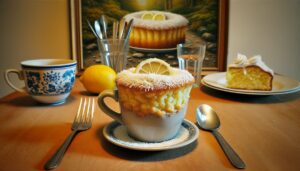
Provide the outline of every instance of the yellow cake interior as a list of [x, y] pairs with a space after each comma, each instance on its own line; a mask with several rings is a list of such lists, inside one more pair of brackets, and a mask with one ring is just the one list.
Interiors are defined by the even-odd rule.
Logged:
[[143, 91], [138, 91], [129, 87], [119, 86], [119, 99], [124, 108], [137, 114], [141, 116], [147, 115], [151, 114], [159, 116], [163, 116], [164, 114], [176, 112], [183, 108], [186, 103], [188, 102], [190, 90], [191, 90], [192, 86], [187, 86], [168, 90], [160, 91], [151, 91], [147, 92]]
[[255, 66], [250, 66], [246, 67], [229, 67], [226, 75], [227, 85], [228, 88], [242, 89], [251, 90], [265, 90], [269, 91], [272, 90], [272, 83], [273, 77], [270, 73], [266, 72], [259, 67]]
[[185, 41], [185, 33], [186, 27], [180, 27], [172, 29], [159, 30], [143, 28], [139, 27], [133, 27], [133, 29], [130, 36], [130, 46], [136, 47], [147, 48], [156, 48], [154, 49], [167, 48], [176, 47], [177, 44], [186, 42]]

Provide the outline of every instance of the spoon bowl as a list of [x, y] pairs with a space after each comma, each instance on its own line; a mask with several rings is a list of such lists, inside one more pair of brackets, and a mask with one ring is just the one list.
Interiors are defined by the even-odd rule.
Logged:
[[103, 39], [103, 37], [100, 25], [98, 20], [95, 20], [94, 24], [95, 30], [95, 31], [100, 39]]
[[198, 124], [200, 127], [201, 128], [208, 131], [212, 131], [219, 128], [220, 126], [220, 121], [218, 116], [214, 110], [213, 111], [212, 107], [206, 104], [204, 104], [200, 106], [196, 109], [197, 116], [196, 114]]
[[244, 162], [242, 160], [238, 155], [226, 141], [218, 131], [217, 131], [221, 125], [220, 120], [217, 114], [213, 109], [212, 107], [206, 104], [204, 104], [199, 106], [196, 110], [196, 114], [197, 122], [200, 128], [204, 130], [212, 132], [215, 137], [222, 148], [227, 157], [233, 166], [240, 169], [244, 169], [246, 166]]

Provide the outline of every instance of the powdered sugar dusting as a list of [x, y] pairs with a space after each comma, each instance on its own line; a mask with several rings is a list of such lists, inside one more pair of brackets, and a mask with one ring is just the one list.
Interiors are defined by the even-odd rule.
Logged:
[[[133, 25], [139, 27], [146, 27], [150, 29], [167, 29], [179, 27], [188, 25], [188, 20], [184, 17], [180, 15], [168, 12], [156, 11], [138, 11], [140, 12], [136, 12], [129, 14], [128, 14], [124, 17], [126, 22], [129, 22], [133, 17], [134, 21]], [[158, 13], [162, 13], [166, 16], [166, 20], [162, 21], [145, 20], [141, 19], [141, 16], [146, 12]]]
[[189, 72], [185, 70], [181, 70], [176, 68], [172, 68], [172, 75], [149, 74], [134, 73], [135, 68], [131, 68], [127, 70], [124, 70], [117, 75], [117, 79], [116, 79], [118, 84], [121, 84], [131, 88], [136, 88], [143, 89], [147, 91], [157, 89], [175, 88], [176, 87], [182, 86], [189, 83], [194, 82], [194, 78]]

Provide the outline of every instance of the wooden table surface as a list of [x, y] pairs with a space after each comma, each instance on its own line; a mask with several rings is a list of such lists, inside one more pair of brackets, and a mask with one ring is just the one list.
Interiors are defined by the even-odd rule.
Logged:
[[[186, 118], [195, 123], [195, 110], [198, 105], [205, 103], [211, 105], [217, 112], [221, 120], [220, 132], [246, 163], [246, 170], [263, 171], [289, 171], [300, 171], [300, 92], [286, 95], [266, 96], [255, 96], [231, 94], [210, 89], [205, 87], [192, 89]], [[43, 166], [70, 133], [71, 124], [76, 113], [81, 96], [90, 96], [77, 81], [71, 95], [65, 104], [57, 106], [48, 106], [39, 104], [25, 94], [13, 93], [0, 100], [0, 170], [6, 171], [31, 170], [43, 170]], [[103, 136], [102, 128], [113, 120], [96, 107], [95, 115], [92, 128], [77, 135], [67, 151], [60, 165], [56, 170], [119, 170], [135, 170], [139, 171], [148, 170], [162, 171], [173, 170], [192, 170], [211, 171], [234, 170], [212, 134], [201, 130], [197, 141], [187, 146], [177, 149], [165, 151], [151, 152], [135, 151], [122, 148], [109, 143]], [[118, 107], [117, 103], [111, 100], [110, 105]]]

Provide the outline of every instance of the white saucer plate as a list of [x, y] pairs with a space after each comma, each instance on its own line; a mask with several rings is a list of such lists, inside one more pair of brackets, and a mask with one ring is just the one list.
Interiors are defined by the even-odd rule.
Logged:
[[177, 48], [176, 47], [172, 48], [158, 49], [143, 48], [135, 47], [130, 46], [131, 49], [141, 52], [147, 52], [152, 53], [150, 52], [157, 53], [162, 53], [167, 52], [176, 51]]
[[110, 123], [104, 127], [103, 132], [105, 138], [110, 142], [118, 146], [129, 149], [144, 151], [159, 151], [173, 149], [183, 147], [197, 140], [199, 133], [199, 131], [196, 125], [191, 122], [187, 120], [184, 120], [182, 124], [178, 134], [172, 139], [166, 141], [160, 142], [150, 143], [152, 142], [144, 142], [136, 140], [129, 136], [127, 133], [125, 126], [115, 121]]
[[287, 76], [278, 75], [274, 75], [273, 80], [273, 89], [270, 91], [249, 90], [245, 90], [228, 88], [226, 86], [226, 72], [220, 72], [222, 73], [218, 73], [210, 74], [204, 77], [201, 81], [202, 84], [210, 88], [226, 92], [234, 93], [238, 94], [257, 95], [272, 95], [285, 94], [292, 93], [296, 92], [300, 90], [300, 82], [291, 78], [285, 77]]

